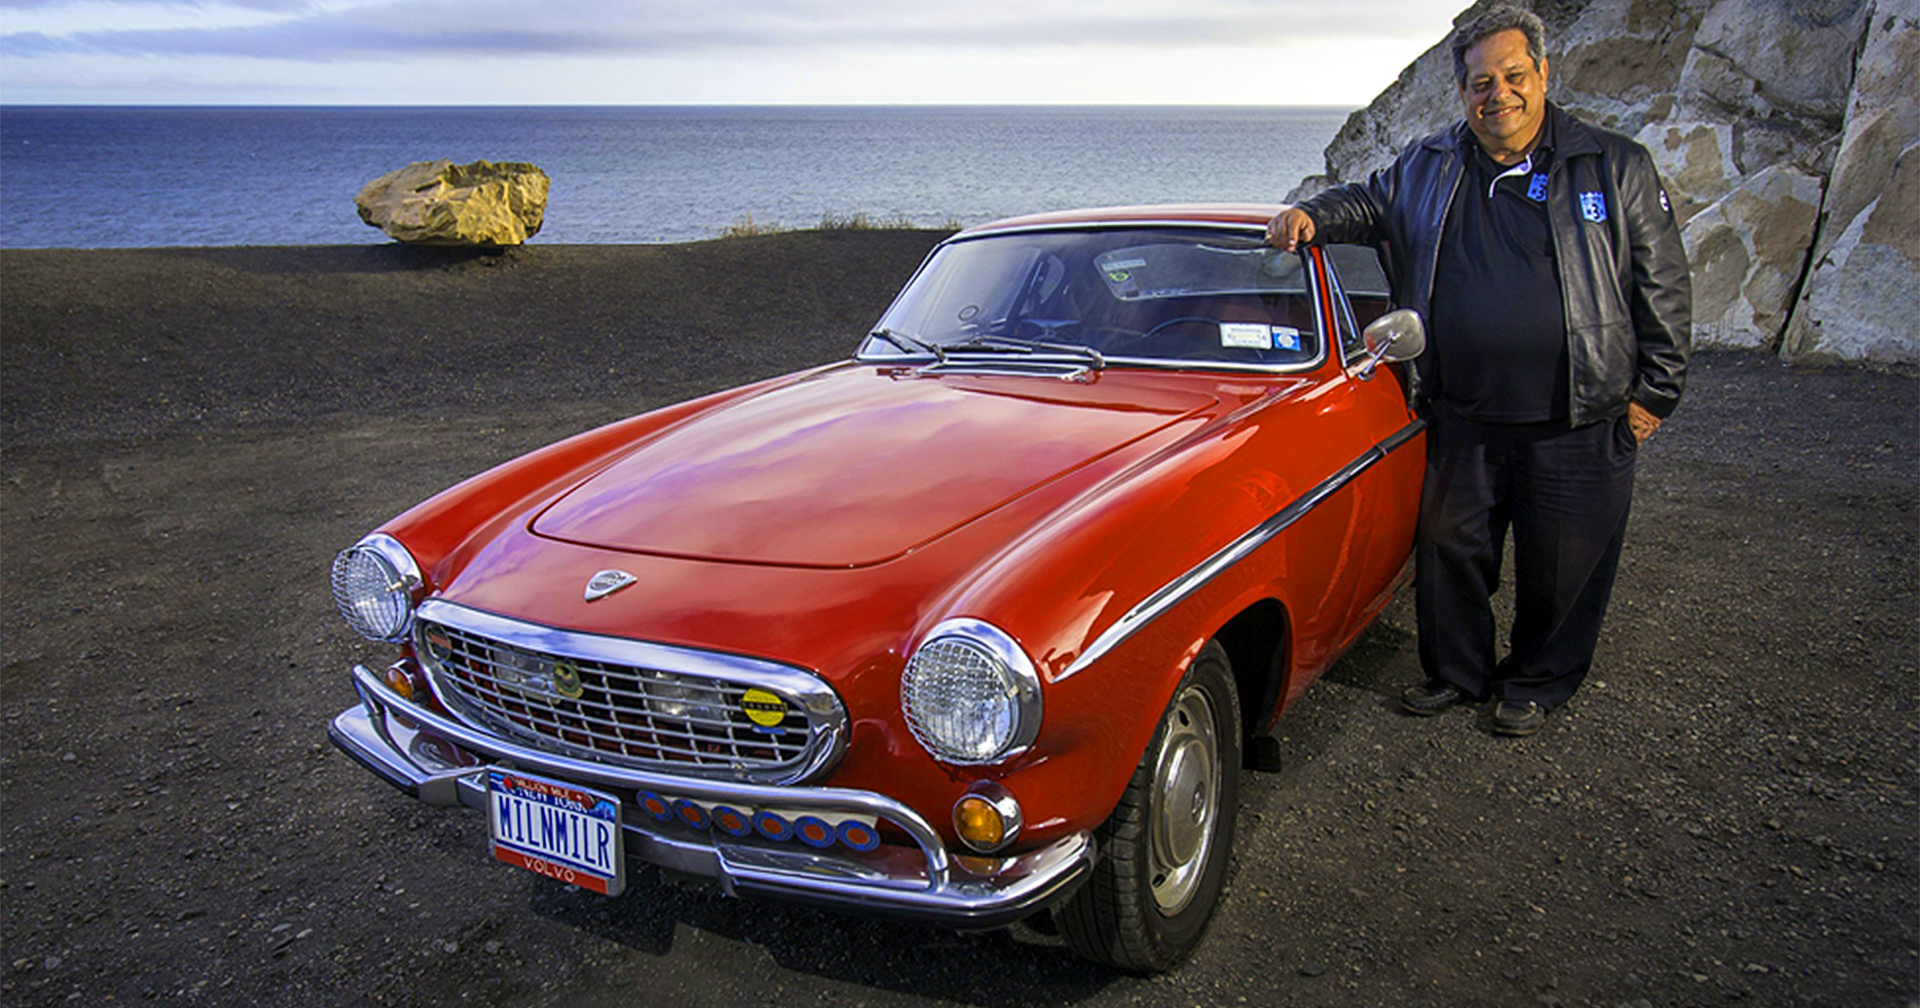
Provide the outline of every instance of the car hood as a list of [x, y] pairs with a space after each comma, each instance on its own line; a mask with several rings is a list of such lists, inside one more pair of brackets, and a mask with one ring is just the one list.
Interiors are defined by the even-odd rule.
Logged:
[[1089, 380], [978, 374], [923, 375], [905, 369], [850, 365], [834, 368], [694, 417], [662, 433], [569, 492], [536, 516], [531, 530], [543, 537], [606, 549], [707, 560], [812, 567], [858, 567], [883, 562], [930, 542], [1003, 504], [1217, 402], [1213, 396], [1095, 373]]

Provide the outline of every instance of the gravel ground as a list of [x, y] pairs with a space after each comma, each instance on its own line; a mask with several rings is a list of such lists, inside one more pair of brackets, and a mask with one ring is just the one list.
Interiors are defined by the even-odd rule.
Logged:
[[1028, 926], [965, 936], [720, 897], [643, 873], [629, 896], [610, 901], [491, 863], [478, 814], [421, 807], [325, 744], [325, 722], [353, 701], [344, 669], [372, 655], [341, 627], [324, 584], [331, 554], [394, 512], [468, 474], [574, 431], [706, 390], [844, 355], [937, 235], [878, 232], [786, 235], [663, 247], [529, 247], [504, 256], [456, 257], [385, 247], [0, 253], [0, 607], [0, 1002], [241, 1005], [975, 1005], [1625, 1006], [1920, 1005], [1920, 608], [1917, 604], [1920, 386], [1912, 374], [1790, 369], [1757, 354], [1701, 354], [1683, 408], [1646, 449], [1621, 582], [1593, 679], [1532, 739], [1491, 737], [1478, 710], [1422, 721], [1397, 715], [1390, 698], [1418, 674], [1406, 599], [1281, 720], [1284, 770], [1246, 778], [1235, 874], [1211, 934], [1185, 969], [1146, 981], [1074, 961], [1056, 939]]

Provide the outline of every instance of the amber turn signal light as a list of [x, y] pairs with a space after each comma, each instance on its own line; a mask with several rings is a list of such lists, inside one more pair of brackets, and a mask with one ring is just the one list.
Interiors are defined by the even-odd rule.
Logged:
[[991, 850], [1000, 845], [1005, 833], [1005, 825], [999, 813], [989, 801], [976, 795], [969, 795], [961, 799], [955, 806], [954, 819], [956, 830], [963, 841], [976, 850]]
[[971, 849], [980, 853], [993, 853], [1012, 843], [1019, 835], [1024, 823], [1024, 815], [1018, 802], [1004, 786], [994, 782], [984, 781], [974, 784], [953, 806], [953, 825], [960, 839]]

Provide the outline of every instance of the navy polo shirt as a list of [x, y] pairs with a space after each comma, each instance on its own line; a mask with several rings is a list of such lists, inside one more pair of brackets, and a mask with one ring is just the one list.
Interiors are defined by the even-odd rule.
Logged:
[[1546, 202], [1553, 141], [1550, 128], [1527, 160], [1516, 166], [1500, 166], [1475, 142], [1445, 222], [1439, 247], [1431, 311], [1437, 394], [1457, 412], [1486, 423], [1531, 423], [1567, 419], [1569, 399], [1565, 314]]

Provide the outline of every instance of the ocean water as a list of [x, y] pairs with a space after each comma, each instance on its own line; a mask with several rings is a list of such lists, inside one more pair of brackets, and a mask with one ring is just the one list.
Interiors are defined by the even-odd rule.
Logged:
[[1304, 176], [1322, 170], [1322, 150], [1345, 119], [1345, 109], [1270, 107], [484, 107], [385, 108], [23, 107], [0, 108], [0, 247], [113, 247], [377, 243], [387, 239], [359, 220], [351, 199], [367, 181], [410, 162], [429, 159], [532, 161], [554, 179], [540, 243], [650, 243], [710, 238], [740, 220], [798, 228], [858, 213], [934, 227], [1054, 209], [1131, 203], [1277, 201]]

